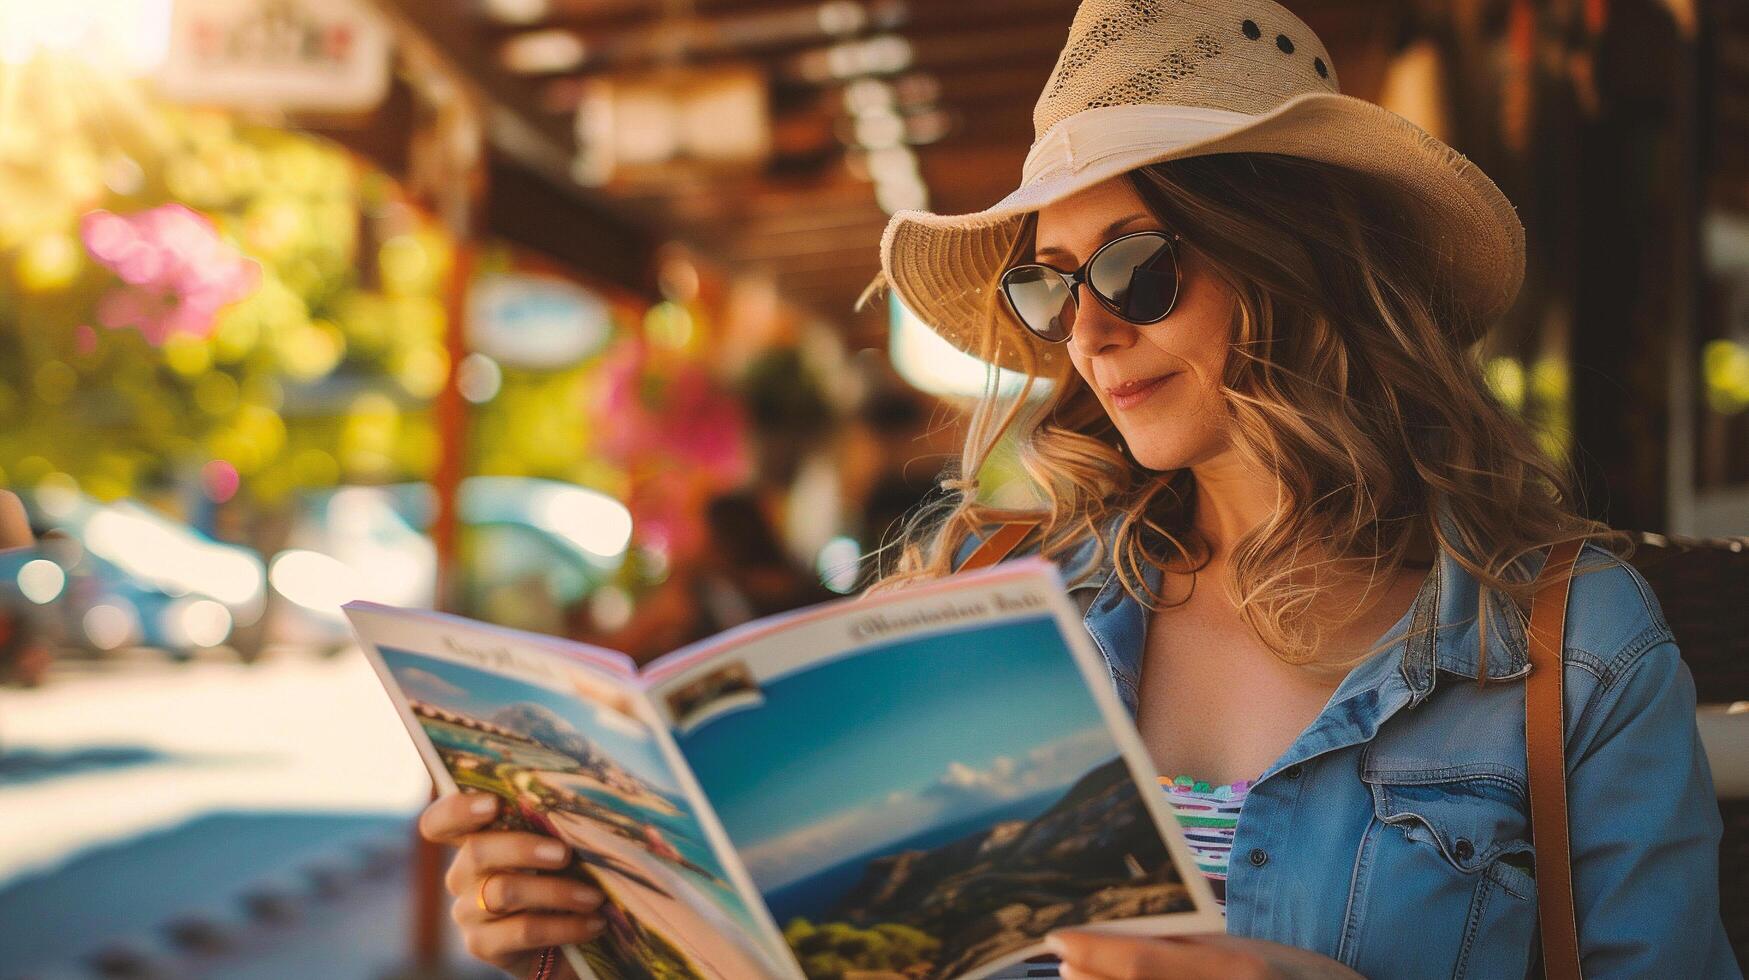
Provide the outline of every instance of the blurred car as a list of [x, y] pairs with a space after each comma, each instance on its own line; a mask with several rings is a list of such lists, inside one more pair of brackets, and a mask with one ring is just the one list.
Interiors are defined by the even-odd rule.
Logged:
[[[605, 494], [559, 481], [519, 477], [479, 476], [463, 480], [458, 492], [458, 517], [466, 530], [460, 597], [465, 609], [503, 624], [551, 632], [560, 628], [563, 609], [587, 595], [618, 568], [630, 538], [632, 521], [624, 506]], [[428, 531], [436, 515], [435, 491], [426, 483], [405, 483], [379, 486], [348, 486], [304, 496], [286, 548], [268, 566], [271, 591], [267, 630], [270, 641], [335, 646], [345, 644], [351, 636], [339, 607], [353, 598], [428, 609], [435, 603], [437, 556]]]
[[41, 526], [61, 532], [56, 544], [11, 573], [13, 587], [45, 610], [56, 625], [56, 639], [63, 645], [102, 653], [132, 646], [155, 647], [181, 656], [227, 643], [236, 628], [257, 622], [265, 607], [265, 567], [251, 549], [213, 540], [196, 529], [131, 500], [104, 504], [68, 488], [39, 489], [29, 498]]

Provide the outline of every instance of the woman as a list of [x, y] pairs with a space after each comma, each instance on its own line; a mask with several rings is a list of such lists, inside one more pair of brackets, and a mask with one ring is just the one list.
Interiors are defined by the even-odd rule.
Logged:
[[[1523, 231], [1505, 197], [1465, 159], [1395, 115], [1339, 93], [1327, 52], [1300, 20], [1266, 0], [1085, 0], [1034, 114], [1038, 132], [1020, 191], [978, 216], [896, 214], [882, 245], [884, 276], [909, 306], [961, 349], [1050, 385], [1042, 398], [989, 393], [973, 410], [960, 472], [975, 475], [999, 439], [1012, 438], [1043, 502], [1034, 511], [1000, 512], [975, 503], [974, 486], [911, 520], [883, 589], [950, 573], [1000, 522], [1037, 521], [1028, 550], [1058, 562], [1175, 805], [1214, 805], [1231, 819], [1193, 837], [1224, 898], [1228, 934], [1157, 940], [1064, 930], [1051, 935], [1069, 978], [1525, 976], [1534, 966], [1538, 936], [1523, 741], [1524, 616], [1534, 578], [1550, 545], [1589, 537], [1572, 584], [1563, 647], [1572, 863], [1580, 951], [1589, 976], [1739, 976], [1718, 917], [1716, 855], [1721, 826], [1695, 725], [1693, 685], [1647, 584], [1617, 556], [1629, 539], [1575, 513], [1570, 478], [1488, 391], [1468, 347], [1511, 303], [1523, 276]], [[589, 917], [521, 909], [578, 909], [532, 874], [535, 840], [506, 844], [475, 834], [460, 798], [434, 803], [424, 824], [433, 839], [468, 841], [451, 875], [465, 934], [496, 963], [522, 969], [532, 948], [582, 935]], [[503, 869], [518, 893], [491, 896], [498, 919], [473, 909], [481, 869]]]

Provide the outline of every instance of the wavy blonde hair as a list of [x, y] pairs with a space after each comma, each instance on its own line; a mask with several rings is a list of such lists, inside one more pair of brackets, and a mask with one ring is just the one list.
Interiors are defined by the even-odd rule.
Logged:
[[[1288, 664], [1345, 668], [1383, 649], [1383, 641], [1355, 657], [1331, 655], [1328, 640], [1369, 610], [1415, 552], [1435, 541], [1478, 580], [1482, 664], [1495, 593], [1524, 624], [1535, 577], [1525, 559], [1559, 541], [1588, 538], [1619, 556], [1633, 552], [1632, 538], [1576, 511], [1572, 468], [1547, 456], [1526, 424], [1495, 397], [1460, 336], [1479, 336], [1479, 324], [1462, 320], [1412, 225], [1362, 175], [1302, 158], [1248, 153], [1208, 155], [1144, 167], [1127, 175], [1153, 215], [1195, 249], [1236, 298], [1222, 386], [1233, 444], [1254, 466], [1278, 480], [1281, 502], [1272, 518], [1232, 543], [1223, 589], [1264, 643]], [[1193, 527], [1197, 491], [1191, 470], [1148, 471], [1123, 452], [1114, 424], [1068, 359], [1021, 343], [1026, 383], [1012, 394], [998, 390], [994, 370], [967, 416], [963, 452], [941, 481], [947, 493], [913, 511], [876, 557], [871, 593], [948, 574], [968, 536], [995, 522], [1040, 520], [1039, 554], [1061, 560], [1090, 536], [1098, 540], [1096, 567], [1109, 551], [1122, 586], [1149, 610], [1167, 605], [1142, 579], [1143, 564], [1196, 576], [1211, 553]], [[977, 501], [975, 477], [1004, 437], [1012, 437], [1020, 463], [1043, 502], [1042, 510], [1001, 509]], [[990, 361], [999, 335], [1019, 331], [991, 282], [977, 349]], [[1034, 220], [1029, 216], [1003, 267], [1032, 258]], [[1361, 586], [1360, 602], [1327, 601]], [[1029, 398], [1043, 378], [1052, 383], [1044, 398]], [[1444, 508], [1452, 533], [1433, 517]]]

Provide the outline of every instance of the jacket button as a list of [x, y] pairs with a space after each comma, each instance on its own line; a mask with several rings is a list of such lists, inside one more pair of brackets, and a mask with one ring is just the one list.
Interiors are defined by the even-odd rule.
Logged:
[[1297, 763], [1291, 765], [1284, 770], [1284, 775], [1291, 780], [1296, 780], [1300, 778], [1302, 774], [1302, 766]]
[[1254, 848], [1249, 855], [1250, 862], [1253, 866], [1260, 867], [1264, 866], [1268, 862], [1269, 857], [1266, 851], [1261, 848]]
[[1468, 840], [1464, 838], [1457, 838], [1454, 844], [1454, 854], [1459, 861], [1467, 861], [1473, 856], [1474, 850], [1472, 843]]

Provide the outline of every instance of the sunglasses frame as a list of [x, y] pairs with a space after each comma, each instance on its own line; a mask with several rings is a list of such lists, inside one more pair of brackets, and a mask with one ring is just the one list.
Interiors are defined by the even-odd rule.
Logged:
[[[1052, 266], [1036, 262], [1017, 265], [1005, 270], [1000, 281], [1000, 290], [1012, 313], [1025, 329], [1035, 337], [1047, 343], [1066, 343], [1073, 334], [1073, 325], [1059, 341], [1046, 338], [1030, 325], [1010, 293], [1009, 275], [1024, 269], [1044, 269], [1061, 277], [1078, 314], [1080, 307], [1077, 285], [1087, 285], [1089, 292], [1102, 307], [1127, 323], [1134, 325], [1148, 325], [1162, 321], [1174, 310], [1182, 288], [1182, 274], [1176, 243], [1182, 241], [1182, 234], [1155, 229], [1144, 229], [1113, 238], [1096, 249], [1080, 267], [1071, 272], [1065, 272]], [[1163, 240], [1172, 255], [1174, 270], [1174, 293], [1164, 312], [1159, 317], [1141, 321], [1129, 319], [1119, 310], [1088, 281], [1087, 272], [1106, 250], [1119, 243], [1138, 237], [1157, 237]]]

